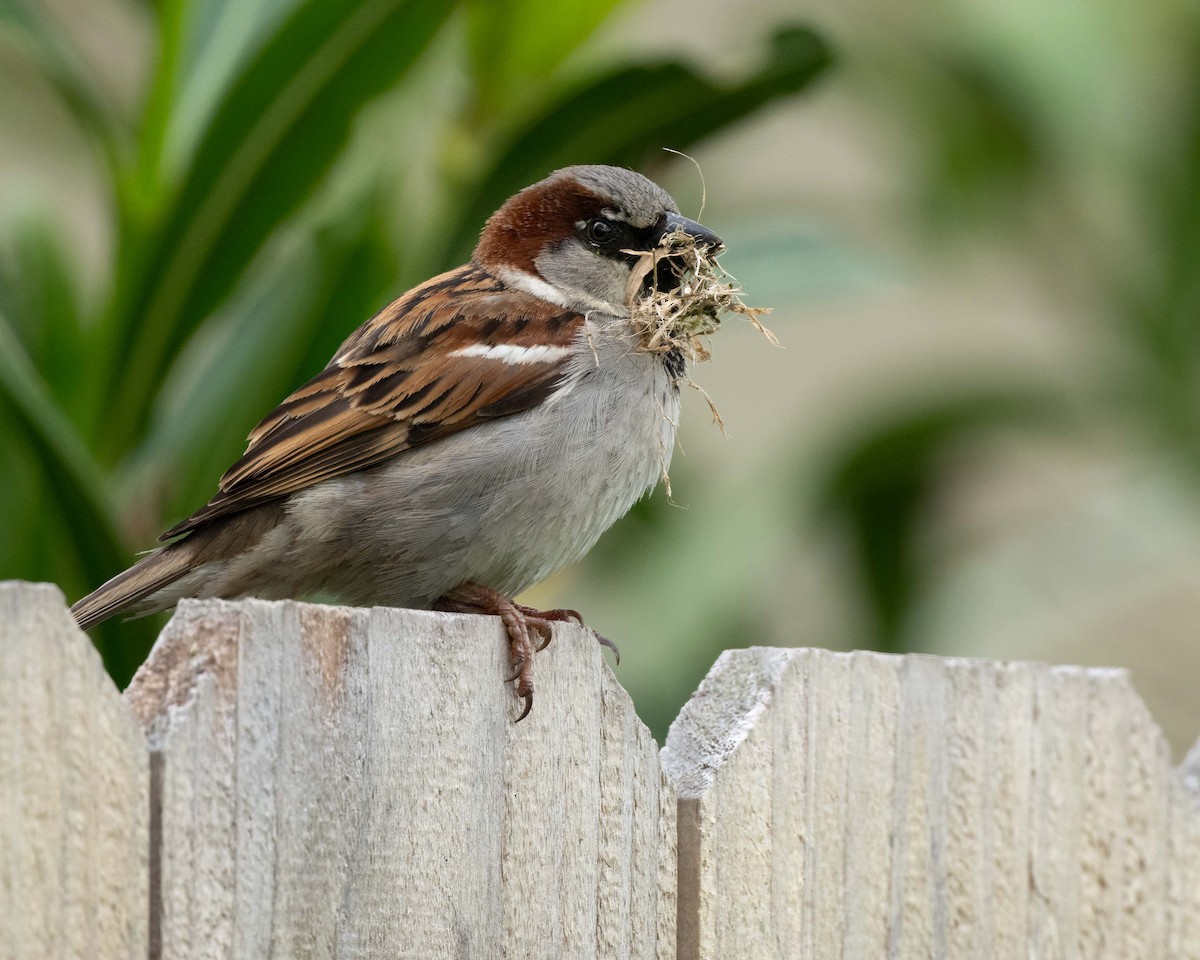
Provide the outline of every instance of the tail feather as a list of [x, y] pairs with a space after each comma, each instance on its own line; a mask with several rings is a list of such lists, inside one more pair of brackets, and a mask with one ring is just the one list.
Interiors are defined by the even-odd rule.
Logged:
[[228, 562], [256, 545], [266, 533], [275, 527], [283, 517], [283, 504], [276, 502], [258, 506], [204, 525], [192, 531], [182, 539], [152, 552], [73, 605], [71, 611], [80, 628], [86, 630], [119, 612], [146, 613], [168, 608], [174, 604], [174, 597], [156, 605], [151, 601], [139, 604], [204, 564]]
[[174, 582], [192, 569], [195, 551], [187, 548], [189, 544], [185, 541], [154, 551], [71, 606], [71, 612], [81, 628], [86, 630], [124, 609], [134, 605]]

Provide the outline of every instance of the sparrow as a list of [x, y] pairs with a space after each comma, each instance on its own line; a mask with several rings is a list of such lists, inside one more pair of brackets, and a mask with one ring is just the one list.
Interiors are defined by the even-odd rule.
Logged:
[[[512, 196], [487, 220], [470, 261], [406, 292], [352, 333], [325, 368], [276, 407], [250, 433], [245, 454], [228, 469], [208, 503], [159, 537], [167, 542], [72, 606], [72, 614], [85, 630], [122, 611], [137, 616], [168, 609], [182, 598], [293, 598], [319, 593], [348, 604], [447, 610], [500, 616], [506, 631], [522, 720], [533, 706], [532, 635], [548, 643], [551, 620], [583, 620], [570, 610], [535, 611], [510, 599], [587, 553], [601, 535], [664, 476], [673, 449], [685, 359], [679, 354], [641, 351], [629, 319], [631, 268], [666, 235], [681, 230], [715, 255], [724, 245], [712, 231], [680, 214], [672, 196], [647, 178], [622, 167], [583, 165], [563, 168]], [[645, 282], [672, 282], [673, 273], [660, 271]]]

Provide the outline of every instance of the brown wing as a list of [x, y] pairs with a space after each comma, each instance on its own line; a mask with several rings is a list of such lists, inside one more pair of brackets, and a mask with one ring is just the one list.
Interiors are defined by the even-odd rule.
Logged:
[[[435, 278], [408, 292], [365, 324], [345, 342], [327, 368], [285, 400], [250, 433], [247, 451], [221, 478], [218, 494], [203, 508], [162, 535], [163, 540], [180, 535], [208, 521], [274, 499], [334, 477], [371, 467], [413, 446], [453, 433], [482, 420], [525, 410], [547, 398], [563, 375], [566, 351], [553, 348], [570, 347], [584, 319], [580, 315], [508, 287], [475, 265], [468, 265]], [[501, 348], [490, 356], [483, 347]]]

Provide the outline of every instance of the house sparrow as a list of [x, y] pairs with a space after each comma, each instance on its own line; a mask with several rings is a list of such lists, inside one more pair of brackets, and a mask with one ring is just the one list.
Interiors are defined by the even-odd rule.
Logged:
[[684, 358], [640, 351], [629, 321], [631, 267], [665, 235], [681, 229], [714, 254], [724, 245], [714, 233], [681, 215], [669, 194], [636, 172], [609, 166], [566, 167], [511, 197], [487, 222], [470, 262], [407, 291], [348, 337], [324, 370], [287, 398], [251, 432], [246, 453], [225, 473], [208, 504], [163, 534], [164, 545], [72, 606], [84, 630], [121, 611], [143, 614], [168, 609], [183, 597], [296, 597], [320, 591], [346, 603], [473, 612], [500, 616], [507, 631], [522, 719], [532, 706], [532, 634], [548, 642], [549, 620], [578, 618], [572, 611], [536, 611], [509, 599], [584, 555], [604, 531], [657, 484], [671, 458]]

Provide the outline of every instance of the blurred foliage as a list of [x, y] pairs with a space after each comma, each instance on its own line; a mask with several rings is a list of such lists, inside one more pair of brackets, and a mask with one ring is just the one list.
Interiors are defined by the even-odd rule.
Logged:
[[[908, 210], [917, 242], [948, 250], [963, 236], [1002, 236], [1043, 271], [1046, 287], [1070, 313], [1087, 315], [1090, 325], [1075, 336], [1105, 347], [1085, 382], [1041, 382], [1031, 375], [997, 389], [989, 382], [947, 391], [940, 382], [884, 399], [805, 461], [797, 529], [812, 529], [805, 520], [815, 513], [840, 527], [855, 559], [850, 568], [872, 622], [858, 643], [894, 652], [921, 647], [913, 624], [938, 583], [939, 559], [928, 550], [938, 502], [960, 474], [963, 449], [1002, 430], [1033, 431], [1064, 440], [1107, 431], [1135, 458], [1191, 475], [1197, 511], [1200, 500], [1200, 8], [1172, 1], [1140, 8], [1085, 4], [1052, 9], [1019, 0], [1010, 4], [938, 5], [939, 16], [906, 19], [885, 38], [864, 39], [864, 47], [877, 57], [865, 82], [873, 106], [888, 111], [914, 162], [915, 204]], [[811, 463], [823, 465], [813, 484]]]
[[[0, 575], [57, 581], [72, 600], [123, 567], [164, 528], [206, 499], [257, 418], [325, 362], [343, 336], [392, 295], [467, 256], [483, 219], [510, 193], [566, 162], [618, 162], [655, 174], [674, 159], [660, 148], [686, 149], [807, 88], [831, 60], [819, 35], [798, 26], [775, 28], [739, 66], [714, 74], [678, 57], [596, 57], [594, 31], [623, 6], [611, 0], [565, 6], [534, 0], [437, 4], [419, 0], [157, 0], [139, 7], [155, 53], [135, 99], [116, 92], [36, 0], [0, 0], [0, 54], [35, 72], [90, 146], [95, 180], [109, 219], [103, 285], [85, 282], [84, 251], [66, 246], [41, 208], [0, 223], [0, 451], [8, 488], [0, 503]], [[621, 674], [658, 735], [719, 650], [766, 636], [900, 650], [921, 646], [925, 611], [952, 574], [942, 511], [980, 450], [998, 436], [1035, 436], [1126, 451], [1127, 460], [1182, 476], [1200, 515], [1200, 11], [1191, 3], [1047, 5], [1031, 0], [940, 1], [915, 9], [862, 0], [842, 10], [837, 108], [867, 126], [896, 185], [874, 226], [920, 250], [920, 269], [953, 271], [962, 247], [995, 250], [1031, 268], [1063, 315], [1057, 336], [1082, 355], [1077, 368], [958, 370], [945, 358], [888, 382], [845, 384], [848, 411], [804, 411], [823, 428], [802, 441], [780, 436], [750, 482], [700, 476], [710, 466], [677, 456], [671, 478], [690, 515], [659, 496], [646, 500], [590, 555], [587, 582], [570, 584], [603, 611], [597, 626], [620, 642], [646, 634]], [[811, 211], [780, 206], [719, 227], [730, 243], [728, 261], [758, 302], [775, 304], [785, 344], [798, 338], [787, 309], [860, 291], [881, 259], [893, 285], [912, 279], [901, 260], [836, 222], [810, 230]], [[792, 616], [798, 556], [814, 541], [833, 558], [803, 587], [834, 612], [796, 639]], [[140, 622], [95, 631], [112, 673], [122, 681], [142, 657], [157, 624]], [[775, 184], [810, 190], [807, 129], [790, 140]], [[820, 634], [831, 617], [850, 625]], [[752, 19], [770, 23], [768, 3]]]
[[[571, 58], [615, 7], [614, 0], [571, 6], [531, 0], [455, 4], [437, 0], [162, 0], [141, 11], [153, 26], [154, 64], [135, 104], [122, 107], [65, 30], [34, 0], [0, 0], [0, 54], [21, 57], [42, 75], [92, 146], [97, 187], [108, 203], [112, 247], [99, 294], [86, 293], [77, 252], [63, 248], [46, 219], [33, 216], [8, 225], [0, 239], [0, 451], [9, 489], [0, 501], [0, 576], [53, 581], [73, 600], [123, 568], [160, 530], [207, 499], [256, 418], [320, 367], [350, 330], [403, 288], [467, 257], [483, 220], [510, 192], [569, 162], [613, 162], [648, 168], [663, 165], [662, 147], [685, 148], [806, 87], [829, 63], [829, 51], [814, 33], [798, 26], [778, 29], [765, 56], [738, 76], [715, 81], [682, 61], [620, 62], [573, 68]], [[123, 685], [144, 656], [157, 623], [106, 624], [93, 633], [111, 674]]]
[[929, 399], [925, 407], [907, 406], [898, 413], [879, 418], [860, 434], [850, 433], [839, 448], [829, 451], [827, 473], [816, 478], [817, 499], [832, 522], [845, 525], [866, 607], [873, 616], [869, 628], [873, 648], [898, 654], [912, 648], [908, 621], [935, 577], [922, 539], [944, 478], [956, 469], [961, 458], [955, 455], [992, 429], [1017, 427], [1047, 429], [1066, 426], [1066, 411], [1059, 399], [1034, 386], [1010, 386]]

